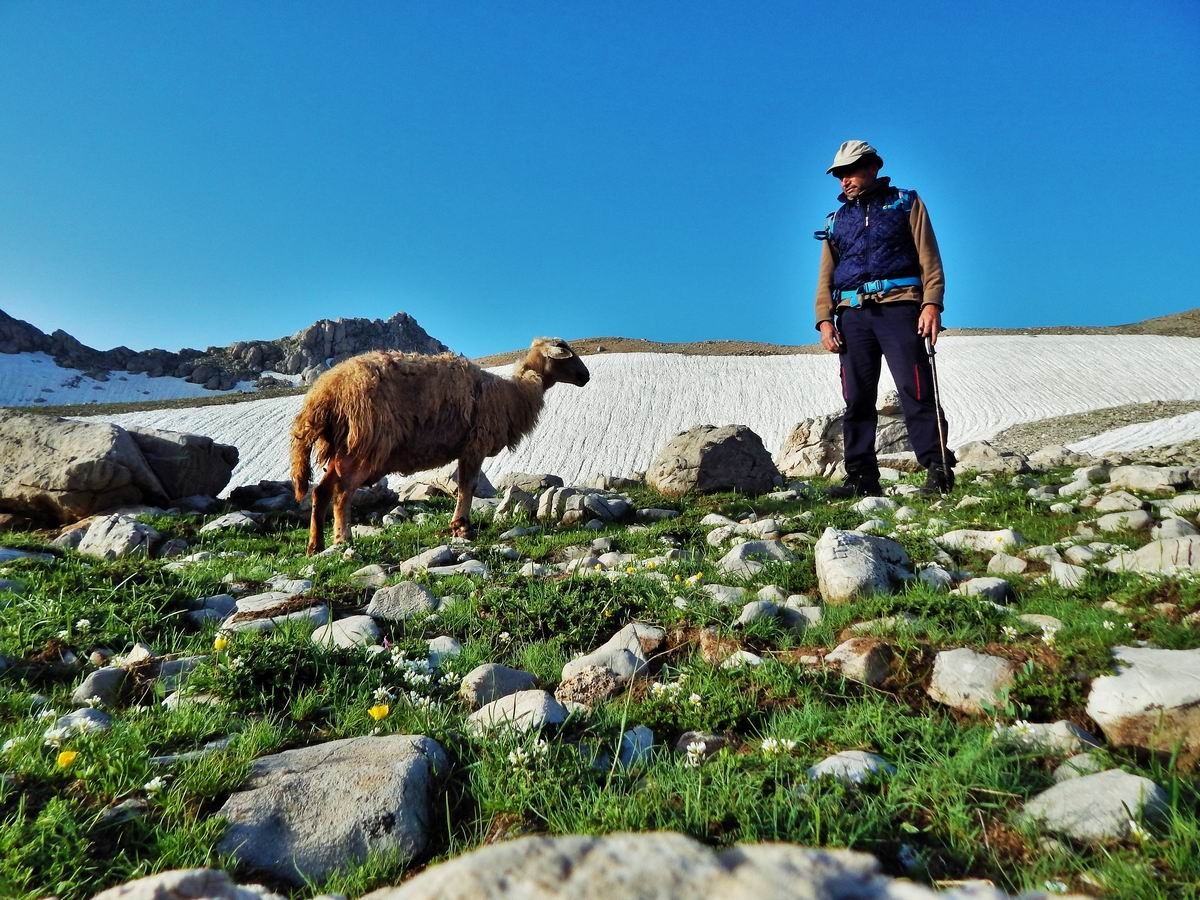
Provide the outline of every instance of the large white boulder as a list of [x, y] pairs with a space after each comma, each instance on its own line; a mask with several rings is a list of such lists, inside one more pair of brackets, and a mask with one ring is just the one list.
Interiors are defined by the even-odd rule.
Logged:
[[911, 576], [911, 564], [907, 554], [900, 544], [885, 538], [831, 528], [827, 528], [814, 547], [814, 558], [820, 593], [827, 603], [844, 603], [856, 597], [879, 593], [889, 593], [899, 584]]
[[1100, 727], [1111, 745], [1129, 746], [1171, 753], [1178, 745], [1182, 759], [1193, 761], [1200, 757], [1200, 649], [1180, 650], [1119, 646], [1113, 648], [1112, 654], [1118, 673], [1093, 679], [1087, 703], [1087, 713]]

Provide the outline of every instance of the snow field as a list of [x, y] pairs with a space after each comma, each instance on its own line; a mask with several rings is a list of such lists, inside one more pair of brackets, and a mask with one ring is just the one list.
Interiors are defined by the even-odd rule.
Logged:
[[[593, 378], [584, 389], [562, 384], [551, 389], [538, 428], [517, 447], [486, 462], [485, 471], [492, 480], [509, 471], [549, 472], [571, 481], [597, 473], [620, 474], [647, 468], [663, 444], [677, 432], [698, 425], [745, 424], [761, 436], [769, 452], [776, 453], [795, 424], [805, 418], [839, 411], [842, 406], [837, 356], [711, 357], [640, 353], [586, 356]], [[939, 341], [937, 360], [951, 446], [987, 438], [1014, 424], [1129, 403], [1200, 399], [1200, 340], [1176, 337], [1069, 335], [1037, 336], [956, 336], [951, 333]], [[227, 490], [263, 479], [288, 479], [288, 436], [291, 423], [304, 398], [297, 396], [218, 406], [101, 416], [106, 421], [204, 434], [238, 447], [242, 457]], [[880, 391], [894, 386], [885, 367]], [[1195, 418], [1181, 424], [1184, 430], [1197, 428]]]
[[1143, 423], [1136, 423], [1106, 432], [1069, 445], [1067, 449], [1097, 455], [1111, 452], [1121, 452], [1200, 439], [1200, 411]]
[[[210, 391], [201, 386], [173, 376], [151, 377], [144, 373], [112, 372], [106, 381], [99, 381], [84, 374], [82, 370], [58, 366], [53, 357], [40, 352], [13, 354], [0, 354], [0, 406], [65, 405], [92, 403], [119, 403], [140, 401], [200, 397], [255, 390], [254, 382], [241, 382], [229, 391]], [[281, 376], [290, 379], [299, 376]]]

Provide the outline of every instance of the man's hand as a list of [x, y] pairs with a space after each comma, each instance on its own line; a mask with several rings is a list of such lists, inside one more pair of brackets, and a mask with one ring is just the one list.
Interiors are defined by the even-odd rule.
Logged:
[[919, 336], [924, 337], [928, 336], [935, 346], [941, 329], [940, 311], [936, 305], [928, 304], [921, 309], [917, 325], [917, 332]]
[[840, 352], [841, 344], [838, 334], [832, 322], [827, 320], [820, 323], [819, 327], [821, 344], [823, 348], [829, 352], [834, 353]]

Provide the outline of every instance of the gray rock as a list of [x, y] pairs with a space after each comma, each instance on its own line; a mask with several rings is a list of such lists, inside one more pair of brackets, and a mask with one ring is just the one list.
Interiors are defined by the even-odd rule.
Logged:
[[526, 732], [563, 723], [568, 715], [568, 710], [546, 691], [533, 689], [512, 693], [483, 706], [467, 718], [467, 726], [470, 731], [479, 734], [499, 729], [508, 729], [518, 732]]
[[781, 476], [759, 436], [744, 425], [718, 427], [704, 425], [676, 434], [661, 451], [647, 473], [647, 483], [661, 493], [674, 496], [692, 492], [704, 493], [729, 490], [755, 495], [770, 491]]
[[874, 638], [864, 637], [854, 637], [840, 644], [824, 657], [825, 664], [834, 667], [847, 679], [874, 687], [880, 687], [889, 676], [895, 655], [891, 645]]
[[1098, 555], [1095, 551], [1085, 546], [1076, 545], [1065, 549], [1063, 555], [1066, 561], [1078, 566], [1084, 566], [1096, 560]]
[[1028, 801], [1024, 806], [1023, 815], [1050, 831], [1088, 842], [1128, 838], [1131, 833], [1131, 819], [1154, 824], [1164, 819], [1169, 809], [1169, 798], [1166, 792], [1149, 779], [1112, 769], [1060, 782]]
[[517, 486], [510, 486], [504, 490], [504, 494], [496, 508], [495, 513], [497, 520], [502, 520], [512, 518], [532, 519], [537, 513], [537, 501], [531, 494]]
[[1052, 779], [1056, 784], [1085, 775], [1094, 774], [1105, 770], [1106, 764], [1102, 754], [1091, 751], [1074, 754], [1058, 766], [1051, 775]]
[[895, 542], [885, 538], [827, 528], [814, 548], [815, 566], [821, 595], [827, 603], [843, 603], [869, 594], [890, 592], [910, 575], [910, 562], [905, 549]]
[[988, 563], [987, 571], [991, 575], [999, 576], [1020, 574], [1025, 571], [1028, 565], [1026, 561], [1002, 552], [994, 555]]
[[618, 763], [622, 769], [629, 769], [648, 761], [654, 745], [654, 736], [652, 730], [643, 725], [638, 725], [622, 734], [618, 752]]
[[1095, 525], [1102, 531], [1108, 532], [1123, 531], [1139, 531], [1148, 530], [1154, 525], [1154, 519], [1148, 512], [1139, 509], [1134, 511], [1110, 513], [1097, 518]]
[[[778, 469], [788, 477], [831, 476], [840, 469], [844, 459], [843, 432], [843, 417], [840, 413], [806, 419], [797, 424], [788, 435], [776, 458]], [[887, 413], [881, 410], [877, 418], [876, 439], [876, 453], [880, 455], [902, 454], [911, 449], [904, 420], [897, 409]]]
[[1200, 649], [1179, 650], [1118, 646], [1111, 650], [1118, 674], [1093, 679], [1087, 703], [1087, 713], [1101, 728], [1110, 744], [1147, 749], [1167, 753], [1178, 751], [1185, 765], [1200, 758]]
[[122, 427], [105, 423], [76, 421], [6, 410], [0, 412], [0, 510], [61, 523], [73, 522], [109, 508], [145, 502], [164, 503], [169, 499], [165, 489], [132, 436]]
[[109, 560], [130, 555], [149, 557], [153, 546], [162, 537], [155, 529], [131, 517], [120, 515], [109, 515], [92, 521], [77, 548], [79, 553]]
[[1173, 574], [1179, 571], [1200, 572], [1200, 535], [1151, 541], [1135, 552], [1118, 552], [1104, 567], [1111, 571], [1126, 571], [1165, 574]]
[[239, 886], [225, 872], [216, 869], [199, 868], [170, 870], [128, 882], [95, 895], [91, 900], [286, 900], [283, 896], [271, 892], [267, 889], [258, 885]]
[[217, 443], [205, 435], [182, 433], [151, 428], [131, 426], [127, 429], [169, 498], [186, 498], [198, 495], [215, 498], [226, 487], [239, 458], [239, 451], [235, 446]]
[[966, 580], [950, 594], [969, 597], [981, 597], [999, 603], [1006, 601], [1012, 594], [1012, 588], [1005, 579], [997, 577], [979, 577]]
[[651, 523], [665, 521], [678, 517], [680, 513], [676, 510], [663, 508], [642, 508], [635, 511], [635, 520], [640, 523]]
[[[774, 562], [794, 562], [796, 558], [795, 554], [778, 541], [770, 540], [751, 540], [735, 546], [718, 561], [717, 568], [722, 573], [749, 576], [757, 573], [762, 568], [761, 561]], [[756, 569], [746, 564], [755, 562], [760, 563]]]
[[1096, 512], [1103, 513], [1123, 512], [1144, 509], [1147, 504], [1139, 498], [1125, 491], [1118, 490], [1107, 494], [1093, 507]]
[[311, 634], [312, 642], [323, 647], [349, 648], [359, 646], [368, 646], [379, 643], [381, 632], [371, 615], [357, 615], [343, 618], [317, 628]]
[[863, 498], [849, 508], [860, 515], [869, 515], [870, 513], [884, 511], [892, 511], [896, 509], [897, 505], [895, 501], [889, 498], [874, 496], [869, 496]]
[[935, 590], [944, 591], [950, 590], [954, 584], [954, 577], [952, 573], [942, 566], [935, 563], [931, 563], [922, 567], [917, 574], [917, 579]]
[[1141, 465], [1115, 467], [1109, 474], [1110, 486], [1148, 493], [1163, 492], [1173, 492], [1176, 488], [1186, 487], [1190, 481], [1190, 470], [1185, 466], [1168, 467]]
[[414, 582], [403, 582], [396, 585], [382, 588], [376, 591], [366, 609], [368, 615], [389, 622], [402, 622], [419, 615], [431, 613], [439, 608], [440, 601], [434, 594], [421, 584]]
[[895, 767], [878, 755], [860, 750], [848, 750], [829, 756], [807, 770], [808, 777], [814, 781], [823, 778], [832, 778], [845, 784], [851, 785], [862, 784], [874, 776], [895, 774]]
[[437, 668], [445, 661], [456, 657], [462, 653], [462, 646], [454, 637], [442, 635], [427, 640], [428, 660], [431, 667]]
[[946, 533], [935, 539], [938, 544], [948, 549], [967, 550], [984, 553], [996, 553], [1023, 546], [1025, 542], [1019, 534], [1011, 529], [1004, 529], [989, 531], [966, 529], [960, 529]]
[[234, 633], [238, 632], [269, 633], [287, 623], [304, 622], [317, 627], [324, 625], [329, 621], [329, 607], [323, 603], [292, 611], [285, 611], [295, 598], [286, 598], [277, 602], [274, 607], [278, 612], [269, 615], [270, 609], [254, 611], [257, 617], [245, 618], [246, 612], [240, 610], [221, 624], [221, 631]]
[[497, 479], [494, 487], [499, 491], [504, 491], [511, 487], [515, 487], [525, 492], [536, 493], [550, 487], [562, 487], [564, 483], [563, 479], [557, 475], [514, 472], [510, 472]]
[[408, 574], [425, 569], [447, 566], [455, 561], [456, 555], [449, 545], [439, 545], [406, 560], [400, 564], [399, 569], [403, 574]]
[[1179, 516], [1184, 516], [1200, 514], [1200, 493], [1189, 493], [1185, 494], [1179, 494], [1172, 498], [1169, 503], [1169, 510], [1173, 513]]
[[1087, 570], [1083, 567], [1063, 562], [1054, 561], [1049, 564], [1049, 571], [1046, 577], [1050, 581], [1063, 587], [1070, 588], [1079, 587], [1087, 576]]
[[563, 667], [562, 680], [570, 678], [589, 665], [610, 669], [621, 682], [627, 681], [642, 672], [648, 664], [648, 655], [658, 649], [665, 640], [666, 634], [663, 629], [641, 623], [631, 623], [620, 630], [602, 646], [589, 653], [571, 660]]
[[199, 529], [200, 533], [205, 533], [228, 530], [233, 530], [251, 532], [256, 532], [261, 530], [260, 524], [251, 514], [244, 511], [238, 511], [223, 515], [208, 522]]
[[713, 601], [722, 606], [734, 605], [743, 601], [748, 594], [745, 588], [714, 583], [704, 585], [702, 589]]
[[967, 648], [954, 649], [936, 654], [932, 677], [927, 693], [936, 701], [968, 713], [983, 714], [986, 706], [994, 708], [1001, 706], [1007, 690], [1012, 684], [1015, 673], [1015, 665], [1005, 659], [975, 652]]
[[234, 855], [243, 865], [297, 885], [304, 879], [322, 880], [340, 867], [365, 860], [370, 853], [396, 853], [411, 859], [425, 850], [433, 822], [432, 805], [449, 762], [441, 746], [425, 736], [394, 736], [348, 738], [270, 755], [254, 762], [247, 782], [231, 796], [217, 814], [230, 822], [217, 851]]
[[995, 740], [999, 743], [1037, 752], [1055, 754], [1076, 754], [1099, 746], [1099, 741], [1091, 734], [1068, 721], [1062, 720], [1054, 723], [1036, 723], [1022, 722], [1012, 725], [996, 724], [993, 732]]
[[[575, 900], [608, 900], [629, 897], [681, 900], [704, 897], [738, 900], [931, 900], [941, 895], [912, 882], [881, 876], [877, 859], [868, 854], [844, 850], [811, 849], [784, 843], [747, 844], [716, 851], [684, 835], [667, 832], [609, 834], [605, 836], [527, 836], [487, 846], [425, 870], [398, 887], [385, 888], [367, 895], [362, 900], [511, 900], [571, 898]], [[1002, 893], [973, 891], [974, 900], [1000, 900]]]
[[1200, 530], [1185, 519], [1173, 516], [1167, 519], [1150, 529], [1150, 536], [1152, 540], [1161, 540], [1173, 538], [1186, 537], [1200, 534]]
[[489, 575], [489, 567], [481, 561], [476, 559], [467, 559], [453, 565], [432, 567], [426, 570], [430, 575], [439, 576], [461, 575], [485, 578]]
[[974, 472], [1000, 474], [1014, 474], [1027, 471], [1029, 467], [1026, 459], [1022, 454], [993, 447], [989, 442], [981, 440], [969, 442], [957, 448], [955, 452], [958, 461], [954, 471], [959, 474]]
[[98, 669], [89, 674], [73, 693], [71, 698], [73, 703], [80, 706], [87, 704], [90, 699], [98, 698], [103, 705], [110, 708], [116, 707], [120, 702], [128, 674], [126, 669], [113, 666], [107, 666]]
[[534, 676], [526, 672], [493, 663], [485, 663], [472, 670], [463, 678], [459, 693], [467, 702], [471, 709], [476, 710], [503, 697], [519, 692], [533, 689], [536, 683]]
[[54, 744], [59, 744], [80, 734], [105, 732], [111, 728], [112, 718], [101, 710], [90, 708], [82, 708], [60, 717], [43, 734], [44, 741]]
[[376, 563], [361, 567], [349, 575], [349, 579], [353, 585], [361, 588], [382, 587], [386, 585], [387, 579], [387, 574], [384, 568]]

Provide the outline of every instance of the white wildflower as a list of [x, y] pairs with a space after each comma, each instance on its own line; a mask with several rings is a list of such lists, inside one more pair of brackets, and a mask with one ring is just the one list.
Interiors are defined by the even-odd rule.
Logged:
[[694, 692], [689, 695], [688, 701], [691, 705], [695, 707], [701, 706], [703, 699], [700, 694]]
[[232, 670], [240, 670], [245, 668], [245, 659], [239, 656], [231, 658], [228, 662], [228, 668]]
[[1015, 627], [1006, 625], [1001, 628], [1001, 632], [1006, 639], [1011, 640], [1016, 639], [1018, 632]]
[[512, 639], [510, 633], [506, 631], [502, 631], [497, 637], [499, 642], [505, 644], [509, 643]]
[[393, 700], [395, 696], [394, 692], [385, 687], [381, 686], [374, 691], [372, 696], [377, 703], [381, 703]]
[[143, 785], [143, 790], [147, 793], [152, 795], [157, 793], [164, 789], [166, 785], [167, 776], [156, 776]]
[[51, 708], [49, 709], [45, 709], [38, 713], [37, 718], [40, 721], [46, 721], [57, 718], [59, 714], [55, 709]]
[[0, 753], [7, 754], [25, 742], [25, 737], [15, 737], [6, 740], [0, 748]]
[[103, 706], [103, 700], [98, 696], [94, 695], [86, 698], [85, 702], [88, 707], [95, 709]]
[[761, 746], [762, 752], [769, 756], [780, 755], [793, 752], [797, 745], [796, 740], [786, 739], [779, 739], [771, 737], [763, 740]]
[[1043, 884], [1044, 890], [1049, 893], [1062, 894], [1066, 894], [1068, 890], [1067, 884], [1061, 881], [1056, 881], [1046, 880]]
[[1102, 626], [1105, 630], [1110, 631], [1114, 630], [1116, 626], [1114, 622], [1110, 620], [1104, 621]]
[[438, 683], [444, 686], [452, 686], [459, 683], [460, 679], [458, 675], [452, 672], [445, 672], [438, 681]]
[[686, 764], [691, 767], [698, 767], [702, 762], [705, 756], [707, 746], [704, 741], [693, 741], [688, 744], [686, 748]]
[[508, 761], [514, 768], [523, 769], [527, 767], [530, 758], [528, 752], [521, 747], [517, 747], [508, 754]]
[[80, 618], [75, 622], [74, 627], [78, 632], [85, 633], [90, 630], [92, 624], [88, 618]]
[[1046, 646], [1051, 647], [1055, 645], [1056, 629], [1047, 627], [1043, 627], [1041, 640]]
[[1151, 835], [1147, 829], [1135, 820], [1131, 819], [1128, 822], [1129, 837], [1139, 843], [1142, 843], [1150, 839]]

